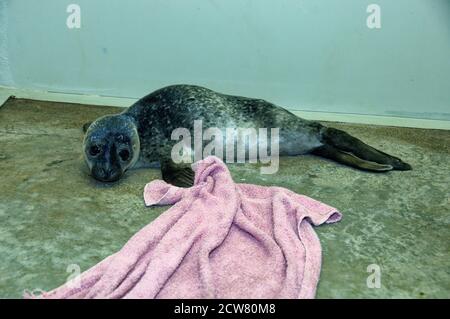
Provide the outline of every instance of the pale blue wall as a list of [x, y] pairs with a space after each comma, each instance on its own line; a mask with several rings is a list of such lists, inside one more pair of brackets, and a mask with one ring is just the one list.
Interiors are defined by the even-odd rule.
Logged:
[[[139, 97], [161, 86], [177, 83], [201, 84], [223, 92], [264, 98], [293, 109], [383, 115], [393, 115], [422, 118], [450, 119], [450, 0], [179, 0], [38, 0], [0, 0], [0, 85], [56, 91], [98, 94], [112, 96]], [[366, 28], [366, 6], [371, 3], [380, 4], [382, 11], [382, 27], [379, 31]], [[66, 6], [74, 2], [81, 6], [82, 27], [71, 30], [66, 27]]]

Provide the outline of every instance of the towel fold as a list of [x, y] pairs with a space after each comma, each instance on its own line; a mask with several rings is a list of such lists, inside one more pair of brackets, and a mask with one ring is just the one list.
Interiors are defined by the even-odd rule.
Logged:
[[[77, 278], [56, 289], [38, 296], [42, 298], [314, 298], [321, 265], [321, 249], [319, 240], [312, 227], [325, 223], [332, 223], [341, 219], [341, 214], [334, 208], [307, 197], [279, 187], [269, 187], [234, 183], [225, 164], [218, 157], [211, 156], [193, 165], [196, 180], [191, 188], [179, 188], [160, 180], [152, 181], [144, 187], [144, 200], [146, 205], [174, 205], [156, 219], [133, 236], [122, 249], [83, 273]], [[36, 296], [26, 294], [27, 298]]]

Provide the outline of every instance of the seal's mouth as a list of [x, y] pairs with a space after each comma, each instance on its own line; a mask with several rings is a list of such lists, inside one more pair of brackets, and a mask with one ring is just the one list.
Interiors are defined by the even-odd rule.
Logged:
[[95, 179], [102, 182], [106, 182], [108, 183], [117, 181], [122, 177], [123, 173], [122, 171], [118, 171], [103, 169], [93, 169], [91, 172], [91, 176]]

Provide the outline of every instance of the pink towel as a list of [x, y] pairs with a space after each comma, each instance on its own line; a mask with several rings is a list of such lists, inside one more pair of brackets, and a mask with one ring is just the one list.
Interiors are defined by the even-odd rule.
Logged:
[[44, 298], [314, 298], [321, 265], [321, 249], [319, 240], [312, 227], [325, 223], [332, 223], [341, 219], [341, 214], [334, 208], [307, 197], [279, 187], [268, 187], [234, 183], [226, 166], [219, 158], [211, 156], [193, 165], [196, 174], [194, 187], [188, 188], [179, 188], [158, 180], [145, 185], [144, 198], [146, 206], [175, 204], [131, 238], [122, 249], [80, 275], [77, 282], [73, 281], [40, 296]]

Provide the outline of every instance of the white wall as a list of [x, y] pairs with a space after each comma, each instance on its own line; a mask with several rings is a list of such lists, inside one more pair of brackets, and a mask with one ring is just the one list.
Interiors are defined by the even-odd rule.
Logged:
[[[0, 85], [31, 89], [137, 98], [165, 85], [177, 83], [188, 83], [204, 85], [222, 92], [264, 98], [283, 106], [301, 110], [381, 115], [450, 120], [450, 0], [160, 0], [39, 0], [0, 0]], [[369, 29], [366, 25], [366, 8], [372, 2], [381, 6], [382, 29]], [[66, 8], [71, 2], [81, 6], [81, 29], [69, 29], [66, 25]]]

